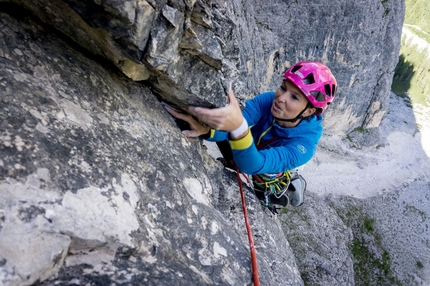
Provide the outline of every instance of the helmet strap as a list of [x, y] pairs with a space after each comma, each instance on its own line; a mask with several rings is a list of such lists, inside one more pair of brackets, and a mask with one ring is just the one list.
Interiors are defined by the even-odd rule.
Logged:
[[308, 102], [306, 106], [295, 118], [291, 119], [281, 119], [283, 118], [274, 117], [276, 120], [288, 122], [294, 123], [304, 118], [305, 117], [301, 115], [312, 105]]

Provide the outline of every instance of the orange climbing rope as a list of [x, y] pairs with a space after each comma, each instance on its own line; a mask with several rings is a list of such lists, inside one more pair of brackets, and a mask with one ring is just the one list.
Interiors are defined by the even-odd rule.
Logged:
[[[250, 225], [247, 212], [246, 205], [243, 188], [242, 183], [242, 181], [240, 177], [241, 172], [239, 171], [237, 167], [236, 168], [236, 172], [238, 180], [241, 195], [242, 205], [247, 231], [249, 241], [250, 245], [251, 258], [252, 268], [252, 274], [254, 286], [260, 286], [260, 284], [258, 274], [258, 269], [256, 253], [252, 236], [251, 228]], [[248, 181], [249, 183], [249, 181], [248, 177], [246, 177]]]

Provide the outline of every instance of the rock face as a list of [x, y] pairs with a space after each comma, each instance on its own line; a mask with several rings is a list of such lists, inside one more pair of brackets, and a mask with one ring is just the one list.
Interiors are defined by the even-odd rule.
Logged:
[[[270, 6], [260, 1], [41, 1], [14, 1], [0, 1], [0, 128], [0, 281], [6, 285], [111, 284], [158, 285], [251, 285], [251, 267], [248, 243], [235, 176], [224, 172], [221, 165], [208, 155], [200, 141], [184, 138], [175, 123], [160, 105], [160, 98], [184, 107], [191, 102], [215, 107], [225, 104], [225, 87], [233, 78], [236, 95], [242, 100], [262, 91], [275, 88], [279, 83], [277, 75], [294, 62], [307, 59], [323, 61], [332, 69], [339, 82], [339, 96], [324, 121], [329, 133], [346, 133], [358, 126], [376, 127], [384, 114], [399, 45], [404, 8], [403, 1], [369, 1], [357, 3], [330, 2], [325, 7], [319, 2], [297, 2], [271, 1]], [[303, 277], [316, 283], [318, 275], [302, 261], [297, 262], [284, 232], [288, 227], [262, 210], [250, 191], [245, 190], [257, 254], [261, 285], [303, 285]], [[328, 262], [329, 251], [321, 256], [327, 262], [322, 268], [334, 274], [320, 278], [319, 283], [354, 282], [352, 264], [345, 247], [351, 239], [351, 233], [326, 205], [312, 204], [326, 210], [331, 227], [336, 233], [331, 242], [335, 246], [341, 244], [335, 261]]]
[[315, 195], [311, 193], [307, 192], [306, 197], [306, 203], [298, 210], [294, 210], [281, 214], [282, 227], [287, 238], [294, 250], [302, 277], [306, 285], [355, 285], [354, 275], [353, 260], [349, 246], [353, 240], [353, 236], [351, 230], [339, 217], [335, 209], [330, 206]]
[[356, 127], [377, 128], [386, 110], [394, 69], [397, 62], [405, 7], [404, 1], [399, 0], [387, 1], [371, 0], [346, 3], [342, 1], [301, 1], [287, 2], [278, 0], [268, 3], [257, 0], [211, 1], [157, 1], [131, 0], [121, 1], [37, 0], [33, 1], [9, 0], [35, 13], [40, 19], [56, 28], [93, 54], [106, 58], [131, 78], [138, 81], [146, 80], [162, 98], [184, 107], [189, 103], [216, 106], [225, 104], [226, 87], [229, 81], [235, 80], [234, 89], [238, 97], [244, 100], [260, 92], [275, 89], [279, 84], [279, 75], [290, 65], [302, 60], [316, 60], [324, 62], [331, 68], [338, 81], [339, 91], [334, 107], [327, 112], [325, 122], [327, 132], [338, 134], [348, 133]]
[[[27, 285], [48, 279], [58, 272], [57, 276], [47, 281], [47, 285], [74, 281], [106, 284], [115, 283], [126, 283], [150, 285], [245, 285], [251, 283], [249, 251], [235, 178], [222, 174], [222, 168], [202, 150], [201, 143], [183, 137], [174, 122], [148, 88], [133, 82], [77, 52], [72, 47], [29, 18], [24, 18], [19, 22], [2, 12], [1, 19], [1, 125], [2, 130], [0, 198], [1, 219], [0, 240], [1, 282], [6, 285]], [[256, 239], [261, 279], [276, 285], [299, 285], [301, 281], [291, 250], [276, 220], [271, 221], [262, 215], [254, 198], [250, 196], [250, 212], [254, 211], [254, 223], [266, 221], [266, 227], [259, 227], [265, 238]], [[273, 248], [271, 241], [277, 241], [277, 248]]]

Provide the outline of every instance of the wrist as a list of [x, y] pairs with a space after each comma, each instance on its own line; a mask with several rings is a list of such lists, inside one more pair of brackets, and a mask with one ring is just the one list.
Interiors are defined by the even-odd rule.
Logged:
[[239, 139], [243, 137], [243, 135], [246, 135], [249, 127], [247, 122], [245, 118], [243, 118], [243, 121], [241, 125], [236, 129], [232, 131], [230, 131], [230, 137], [233, 139]]
[[203, 131], [201, 135], [199, 137], [203, 139], [207, 139], [211, 137], [211, 129], [209, 128], [208, 127], [206, 132]]

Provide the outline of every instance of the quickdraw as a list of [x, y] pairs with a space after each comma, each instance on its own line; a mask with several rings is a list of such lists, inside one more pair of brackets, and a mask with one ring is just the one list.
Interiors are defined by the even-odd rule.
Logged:
[[252, 175], [253, 179], [254, 187], [257, 187], [258, 189], [267, 191], [271, 194], [275, 195], [278, 198], [282, 196], [287, 190], [291, 180], [291, 174], [289, 171], [285, 171], [273, 176], [267, 175]]
[[272, 213], [277, 214], [277, 208], [271, 203], [270, 197], [278, 199], [281, 199], [284, 195], [285, 204], [286, 206], [289, 202], [288, 196], [285, 196], [291, 181], [292, 175], [289, 170], [275, 175], [260, 174], [252, 176], [254, 189], [257, 192], [263, 193], [264, 198], [260, 196], [260, 201], [264, 200], [264, 204], [262, 201], [262, 206], [268, 208]]

